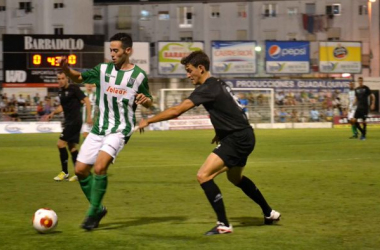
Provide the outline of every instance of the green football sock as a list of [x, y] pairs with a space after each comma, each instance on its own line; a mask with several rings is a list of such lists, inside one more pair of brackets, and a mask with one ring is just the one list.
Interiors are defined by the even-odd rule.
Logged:
[[97, 212], [101, 209], [101, 202], [106, 192], [108, 182], [107, 175], [94, 175], [92, 188], [91, 193], [91, 197], [90, 201], [91, 205], [88, 211], [87, 215], [90, 216], [95, 216]]
[[354, 125], [351, 126], [351, 127], [353, 135], [357, 135], [357, 127]]
[[93, 175], [91, 172], [90, 175], [84, 179], [79, 181], [80, 185], [82, 190], [89, 202], [91, 201], [91, 192], [93, 184]]

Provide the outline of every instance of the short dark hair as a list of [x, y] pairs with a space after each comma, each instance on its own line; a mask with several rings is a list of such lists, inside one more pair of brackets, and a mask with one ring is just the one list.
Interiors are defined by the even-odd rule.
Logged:
[[132, 37], [129, 34], [125, 33], [117, 33], [110, 38], [110, 42], [115, 41], [121, 41], [122, 43], [122, 47], [125, 49], [129, 47], [132, 47], [133, 45]]
[[363, 80], [363, 77], [358, 77], [358, 80]]
[[186, 66], [188, 64], [195, 66], [193, 67], [199, 67], [197, 66], [202, 65], [205, 67], [206, 71], [209, 71], [210, 64], [210, 60], [206, 53], [202, 52], [204, 51], [198, 50], [200, 51], [194, 51], [187, 56], [181, 59], [181, 64]]

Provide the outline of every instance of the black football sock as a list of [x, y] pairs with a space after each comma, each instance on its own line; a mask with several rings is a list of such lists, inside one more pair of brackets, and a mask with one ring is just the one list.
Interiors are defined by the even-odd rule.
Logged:
[[76, 160], [78, 155], [78, 150], [76, 150], [72, 152], [71, 151], [71, 155], [74, 166], [75, 167]]
[[359, 123], [357, 122], [355, 122], [355, 125], [359, 131], [360, 131], [363, 136], [364, 132]]
[[68, 173], [68, 153], [66, 148], [65, 147], [63, 148], [59, 148], [60, 158], [62, 169], [62, 171], [66, 173], [67, 175]]
[[241, 188], [243, 192], [260, 206], [263, 212], [266, 217], [269, 217], [272, 210], [259, 190], [252, 181], [248, 178], [244, 176], [243, 175], [242, 179], [238, 185], [235, 185], [240, 188]]
[[227, 219], [224, 205], [222, 195], [219, 188], [218, 187], [214, 182], [213, 180], [210, 180], [206, 182], [201, 184], [201, 186], [205, 193], [207, 198], [209, 201], [217, 216], [218, 221], [224, 223], [225, 226], [229, 226], [228, 220]]
[[365, 123], [363, 123], [363, 136], [366, 136], [367, 128], [367, 124]]

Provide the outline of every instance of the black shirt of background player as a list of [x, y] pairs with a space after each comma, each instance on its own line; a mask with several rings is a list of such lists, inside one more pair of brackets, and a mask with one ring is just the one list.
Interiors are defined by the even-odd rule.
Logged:
[[239, 105], [236, 97], [234, 97], [230, 87], [221, 80], [210, 76], [205, 82], [205, 83], [197, 87], [188, 98], [197, 106], [203, 103], [203, 105], [210, 115], [210, 118], [215, 130], [217, 136], [221, 139], [232, 132], [250, 127], [248, 120], [242, 109]]
[[79, 86], [74, 84], [70, 84], [69, 83], [68, 88], [61, 88], [58, 93], [63, 110], [65, 119], [64, 125], [69, 125], [82, 124], [82, 118], [81, 109], [82, 105], [81, 101], [86, 97], [84, 93], [80, 90]]
[[357, 109], [359, 110], [368, 111], [369, 107], [369, 103], [368, 99], [371, 94], [371, 92], [370, 88], [364, 85], [362, 86], [360, 88], [360, 86], [355, 89], [355, 95], [357, 99]]

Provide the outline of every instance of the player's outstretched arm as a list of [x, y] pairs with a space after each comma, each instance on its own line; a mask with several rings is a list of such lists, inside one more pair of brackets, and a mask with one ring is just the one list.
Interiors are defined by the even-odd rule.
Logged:
[[178, 105], [165, 110], [154, 116], [145, 120], [143, 118], [140, 122], [138, 126], [140, 130], [140, 132], [147, 126], [152, 123], [168, 120], [175, 118], [179, 116], [183, 113], [189, 110], [195, 106], [195, 104], [189, 99], [185, 99], [182, 103]]
[[53, 118], [55, 114], [59, 114], [59, 113], [63, 112], [63, 110], [62, 105], [59, 105], [56, 109], [49, 114], [47, 118], [48, 118], [48, 120], [52, 119]]
[[72, 69], [68, 66], [67, 59], [66, 57], [61, 57], [60, 62], [61, 67], [63, 71], [72, 81], [76, 83], [80, 83], [84, 81], [83, 80], [80, 72]]
[[374, 94], [371, 94], [370, 97], [370, 108], [371, 110], [375, 110], [375, 101], [376, 99]]
[[91, 111], [92, 106], [91, 108], [91, 103], [88, 97], [86, 96], [83, 100], [83, 101], [85, 105], [87, 117], [86, 118], [86, 122], [87, 124], [92, 125], [93, 123], [93, 121], [91, 116], [92, 110]]

